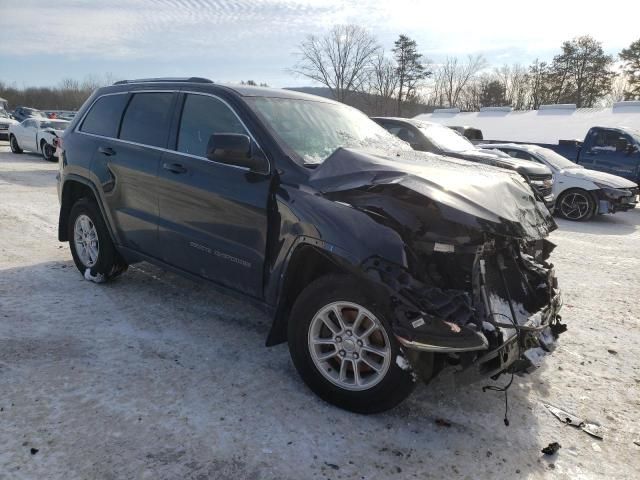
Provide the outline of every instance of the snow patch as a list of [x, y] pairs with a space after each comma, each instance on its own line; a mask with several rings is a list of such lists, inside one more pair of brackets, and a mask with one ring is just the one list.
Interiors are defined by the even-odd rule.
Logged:
[[405, 371], [411, 371], [412, 369], [409, 363], [404, 356], [398, 355], [396, 357], [396, 363], [398, 367]]
[[86, 280], [91, 281], [95, 283], [104, 283], [105, 279], [104, 275], [99, 273], [95, 275], [91, 275], [91, 269], [87, 268], [84, 273], [84, 277]]

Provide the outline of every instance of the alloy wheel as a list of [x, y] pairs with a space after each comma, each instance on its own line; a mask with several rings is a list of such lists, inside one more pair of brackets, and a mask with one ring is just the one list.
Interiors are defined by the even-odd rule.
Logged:
[[82, 214], [77, 217], [74, 226], [74, 243], [76, 252], [83, 265], [88, 268], [94, 266], [97, 261], [99, 253], [99, 241], [96, 227], [92, 220], [86, 215]]
[[360, 305], [354, 303], [341, 301], [328, 304], [318, 311], [311, 321], [308, 333], [308, 348], [314, 364], [323, 376], [332, 383], [345, 390], [358, 391], [369, 389], [378, 384], [385, 376], [390, 366], [392, 353], [389, 338], [381, 321], [369, 311]]
[[589, 199], [583, 194], [579, 192], [570, 192], [561, 198], [560, 209], [562, 215], [566, 218], [574, 220], [579, 220], [585, 218], [590, 212], [590, 207], [591, 207]]

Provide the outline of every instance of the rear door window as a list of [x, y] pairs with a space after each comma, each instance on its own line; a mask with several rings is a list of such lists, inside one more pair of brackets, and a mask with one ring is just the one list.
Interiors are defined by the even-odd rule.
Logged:
[[234, 112], [222, 101], [214, 97], [202, 95], [188, 94], [185, 99], [178, 135], [177, 148], [179, 152], [197, 156], [206, 157], [206, 149], [210, 136], [215, 133], [224, 133], [247, 134], [246, 130]]
[[127, 98], [127, 94], [118, 94], [114, 95], [106, 95], [98, 99], [93, 105], [84, 120], [79, 131], [97, 135], [114, 138], [117, 136], [117, 132], [122, 114]]
[[133, 95], [125, 111], [120, 132], [120, 139], [151, 146], [166, 147], [170, 124], [174, 94], [170, 92], [150, 92], [148, 93], [137, 93]]

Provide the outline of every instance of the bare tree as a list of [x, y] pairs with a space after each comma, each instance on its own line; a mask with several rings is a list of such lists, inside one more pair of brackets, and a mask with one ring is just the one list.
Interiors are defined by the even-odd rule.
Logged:
[[370, 74], [368, 82], [368, 92], [374, 96], [375, 102], [374, 111], [378, 114], [386, 115], [390, 113], [389, 107], [398, 87], [399, 79], [396, 67], [392, 61], [386, 57], [383, 51], [379, 51], [373, 58], [371, 64]]
[[364, 29], [356, 25], [336, 25], [327, 34], [321, 37], [310, 35], [298, 46], [300, 59], [294, 67], [293, 71], [326, 86], [338, 101], [344, 102], [351, 92], [360, 89], [367, 76], [367, 69], [371, 64], [371, 60], [379, 49], [376, 39]]
[[504, 87], [505, 91], [505, 97], [507, 104], [516, 110], [520, 110], [525, 109], [529, 101], [530, 90], [529, 87], [529, 80], [526, 68], [519, 64], [510, 65], [504, 65], [494, 71], [497, 79]]
[[445, 103], [451, 107], [459, 106], [460, 96], [473, 77], [486, 67], [486, 61], [482, 55], [469, 55], [465, 62], [453, 57], [448, 57], [441, 66], [438, 73], [438, 80], [440, 84], [438, 88], [444, 104]]

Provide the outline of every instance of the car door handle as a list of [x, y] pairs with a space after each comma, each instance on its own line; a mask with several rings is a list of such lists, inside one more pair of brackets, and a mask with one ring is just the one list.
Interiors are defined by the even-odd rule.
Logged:
[[116, 154], [115, 150], [114, 150], [110, 147], [99, 147], [98, 149], [99, 153], [100, 153], [107, 156], [112, 156]]
[[187, 172], [187, 168], [180, 164], [174, 163], [163, 163], [162, 168], [177, 174], [182, 174]]

